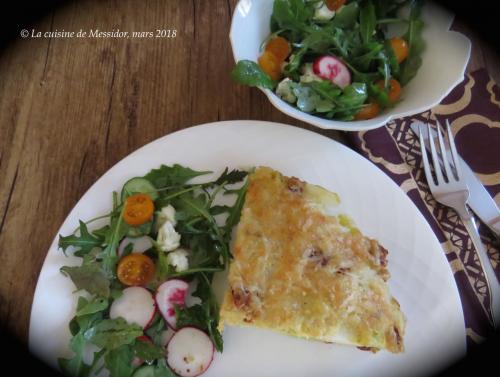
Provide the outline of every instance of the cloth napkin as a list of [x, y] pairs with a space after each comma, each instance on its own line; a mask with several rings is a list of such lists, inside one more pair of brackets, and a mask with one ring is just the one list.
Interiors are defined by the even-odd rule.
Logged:
[[[424, 113], [391, 121], [384, 127], [368, 131], [348, 133], [347, 137], [353, 149], [373, 162], [400, 186], [426, 218], [442, 246], [452, 270], [459, 290], [464, 313], [468, 348], [480, 343], [493, 333], [489, 313], [489, 294], [479, 261], [471, 240], [464, 226], [455, 211], [436, 202], [429, 190], [423, 169], [419, 140], [409, 127], [412, 122], [418, 120], [435, 124], [436, 119], [444, 126], [446, 118], [450, 122], [459, 154], [469, 165], [498, 204], [500, 204], [500, 88], [489, 76], [486, 70], [482, 69], [467, 75], [462, 83], [456, 87], [439, 105]], [[496, 273], [500, 277], [500, 248], [498, 242], [486, 226], [476, 218], [480, 227], [480, 234]]]

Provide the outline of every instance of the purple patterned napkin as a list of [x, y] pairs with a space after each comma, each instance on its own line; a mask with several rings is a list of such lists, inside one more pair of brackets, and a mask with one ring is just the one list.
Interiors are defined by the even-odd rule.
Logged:
[[[404, 190], [426, 218], [441, 244], [449, 262], [458, 286], [464, 312], [468, 347], [480, 343], [493, 333], [489, 315], [489, 294], [476, 252], [465, 228], [455, 211], [436, 202], [429, 190], [422, 166], [419, 140], [409, 127], [413, 120], [435, 123], [436, 118], [443, 125], [446, 118], [450, 121], [459, 153], [474, 171], [498, 204], [500, 204], [500, 89], [484, 69], [471, 74], [444, 99], [441, 104], [428, 111], [414, 116], [393, 120], [384, 127], [368, 131], [346, 134], [353, 148], [378, 166]], [[480, 233], [496, 272], [500, 277], [500, 248], [498, 242], [486, 227], [477, 219], [480, 226]]]

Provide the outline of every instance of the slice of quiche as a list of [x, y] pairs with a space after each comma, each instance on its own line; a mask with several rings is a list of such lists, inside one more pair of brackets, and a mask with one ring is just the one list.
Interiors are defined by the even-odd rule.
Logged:
[[224, 325], [251, 326], [272, 330], [298, 337], [352, 345], [374, 351], [384, 349], [394, 353], [404, 352], [403, 340], [405, 325], [405, 318], [397, 301], [391, 295], [388, 288], [387, 251], [375, 240], [367, 238], [355, 228], [347, 216], [328, 214], [328, 208], [339, 204], [338, 196], [318, 186], [312, 185], [293, 177], [286, 177], [271, 168], [260, 167], [249, 176], [249, 185], [233, 249], [234, 259], [229, 268], [229, 287], [225, 294], [220, 314], [220, 330]]

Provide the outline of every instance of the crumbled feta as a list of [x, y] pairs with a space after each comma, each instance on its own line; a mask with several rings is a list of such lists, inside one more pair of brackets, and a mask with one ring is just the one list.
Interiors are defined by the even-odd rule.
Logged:
[[322, 81], [322, 79], [314, 73], [312, 66], [312, 63], [305, 63], [302, 69], [302, 76], [300, 76], [300, 82], [303, 83], [307, 83], [315, 81]]
[[181, 235], [175, 231], [174, 225], [169, 221], [164, 222], [159, 229], [157, 239], [157, 243], [161, 250], [168, 252], [177, 249], [180, 245]]
[[164, 223], [168, 221], [172, 223], [174, 227], [177, 223], [177, 222], [175, 218], [175, 209], [172, 205], [168, 205], [164, 207], [163, 207], [160, 212], [157, 213], [157, 225], [161, 227]]
[[168, 264], [169, 264], [175, 268], [176, 272], [181, 272], [187, 270], [189, 266], [188, 259], [189, 252], [185, 249], [179, 248], [172, 252], [167, 255], [167, 260]]
[[297, 98], [296, 97], [293, 93], [291, 86], [291, 84], [294, 82], [288, 78], [283, 79], [278, 85], [276, 90], [276, 94], [281, 98], [287, 102], [291, 103], [295, 103]]
[[315, 9], [315, 15], [314, 13], [313, 19], [320, 21], [327, 21], [332, 19], [335, 15], [335, 11], [329, 9], [324, 1], [320, 6]]

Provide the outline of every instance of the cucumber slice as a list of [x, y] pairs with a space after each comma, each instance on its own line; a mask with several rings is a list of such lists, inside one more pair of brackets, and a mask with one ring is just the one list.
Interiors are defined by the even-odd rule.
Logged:
[[155, 375], [155, 367], [151, 365], [146, 365], [148, 366], [143, 366], [137, 369], [132, 376], [133, 377], [154, 377]]
[[159, 197], [158, 193], [154, 185], [148, 180], [144, 178], [140, 177], [134, 177], [126, 182], [122, 189], [121, 196], [122, 202], [129, 196], [133, 194], [140, 193], [144, 193], [150, 195], [153, 201]]

